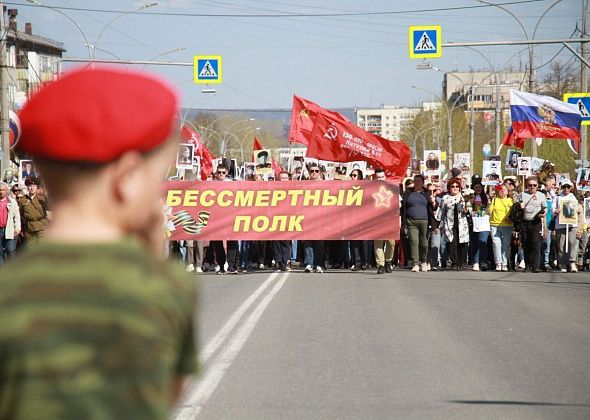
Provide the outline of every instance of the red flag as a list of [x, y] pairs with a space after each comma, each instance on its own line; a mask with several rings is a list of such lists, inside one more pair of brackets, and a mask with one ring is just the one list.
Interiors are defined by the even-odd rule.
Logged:
[[201, 180], [206, 180], [210, 176], [213, 171], [213, 163], [214, 157], [202, 141], [199, 134], [188, 126], [184, 125], [181, 131], [181, 140], [187, 143], [194, 145], [194, 155], [200, 157], [200, 172]]
[[[279, 174], [282, 170], [282, 169], [278, 163], [271, 157], [271, 163], [273, 171], [275, 174], [275, 176]], [[266, 149], [264, 147], [257, 137], [254, 137], [254, 142], [253, 151], [262, 150]], [[252, 155], [252, 161], [254, 161], [255, 160], [254, 153]]]
[[410, 150], [408, 145], [401, 141], [391, 141], [370, 133], [350, 122], [332, 119], [323, 114], [316, 116], [312, 133], [307, 150], [307, 156], [337, 162], [366, 161], [374, 167], [382, 167], [388, 177], [404, 177], [410, 160]]
[[326, 110], [315, 103], [306, 99], [294, 95], [293, 100], [291, 122], [289, 136], [289, 142], [307, 145], [311, 136], [316, 115], [325, 115], [339, 121], [349, 122], [348, 119], [341, 114], [333, 111]]
[[502, 144], [506, 146], [513, 146], [519, 149], [524, 149], [525, 143], [525, 138], [517, 138], [514, 133], [512, 126], [511, 126], [502, 141]]

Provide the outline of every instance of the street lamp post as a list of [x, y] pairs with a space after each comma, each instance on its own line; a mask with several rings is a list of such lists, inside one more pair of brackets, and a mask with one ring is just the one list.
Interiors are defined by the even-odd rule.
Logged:
[[88, 50], [89, 58], [94, 58], [91, 49], [90, 44], [86, 35], [84, 31], [77, 21], [70, 16], [70, 15], [63, 11], [57, 8], [43, 4], [37, 0], [27, 0], [28, 2], [36, 5], [42, 7], [52, 10], [61, 14], [69, 20], [75, 25], [82, 35], [85, 42], [85, 46], [87, 46]]
[[447, 102], [433, 92], [429, 90], [412, 85], [411, 87], [415, 89], [424, 91], [432, 95], [440, 101], [444, 105], [447, 112], [447, 170], [450, 171], [452, 162], [452, 114], [458, 102], [462, 95], [460, 95], [455, 99], [450, 109]]
[[[145, 4], [116, 16], [106, 24], [104, 26], [99, 34], [96, 39], [94, 43], [95, 47], [97, 45], [105, 32], [114, 22], [126, 15], [155, 6], [159, 3], [149, 3]], [[95, 56], [93, 52], [91, 57], [93, 60]], [[31, 1], [33, 0], [28, 0]]]
[[[505, 7], [501, 6], [502, 5], [492, 3], [485, 0], [477, 0], [481, 3], [499, 8], [512, 16], [517, 21], [525, 36], [526, 40], [530, 40], [535, 38], [536, 33], [541, 21], [552, 8], [563, 0], [557, 0], [547, 7], [537, 21], [531, 37], [530, 37], [521, 19], [514, 13]], [[535, 86], [534, 70], [533, 65], [534, 60], [533, 45], [529, 44], [528, 48], [529, 52], [529, 68], [528, 89], [533, 94]], [[537, 145], [534, 140], [532, 143], [532, 153], [533, 157], [537, 157]]]

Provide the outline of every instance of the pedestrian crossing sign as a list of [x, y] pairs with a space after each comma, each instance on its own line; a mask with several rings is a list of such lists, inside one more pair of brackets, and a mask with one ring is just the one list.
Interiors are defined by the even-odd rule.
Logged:
[[587, 93], [564, 93], [564, 102], [576, 105], [577, 108], [581, 116], [582, 121], [581, 124], [584, 125], [590, 125], [590, 93], [586, 92]]
[[441, 26], [437, 25], [431, 26], [413, 26], [409, 27], [409, 50], [410, 58], [438, 58], [442, 56], [442, 43]]
[[222, 56], [194, 56], [194, 82], [197, 84], [218, 84], [222, 83]]

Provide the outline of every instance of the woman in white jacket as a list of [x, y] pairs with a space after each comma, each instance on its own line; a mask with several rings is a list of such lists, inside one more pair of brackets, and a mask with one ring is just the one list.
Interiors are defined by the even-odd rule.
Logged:
[[16, 250], [16, 240], [21, 230], [21, 223], [18, 202], [8, 194], [9, 186], [6, 182], [0, 182], [0, 266], [5, 265], [5, 253], [8, 258], [14, 257]]

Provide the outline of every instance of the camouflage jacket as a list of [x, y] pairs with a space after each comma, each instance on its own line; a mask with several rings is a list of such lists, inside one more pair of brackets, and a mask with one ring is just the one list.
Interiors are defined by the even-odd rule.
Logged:
[[170, 415], [173, 380], [196, 370], [195, 329], [195, 283], [179, 267], [155, 260], [143, 252], [133, 241], [106, 244], [64, 244], [44, 242], [18, 256], [2, 273], [0, 281], [0, 409], [0, 419], [163, 419]]

